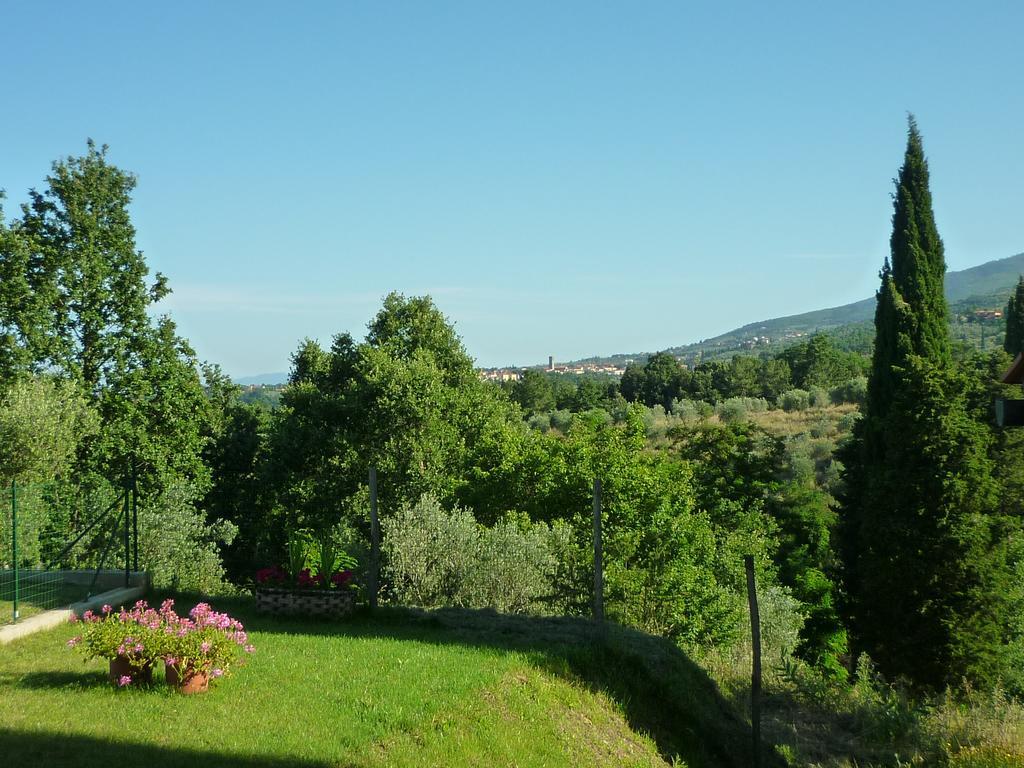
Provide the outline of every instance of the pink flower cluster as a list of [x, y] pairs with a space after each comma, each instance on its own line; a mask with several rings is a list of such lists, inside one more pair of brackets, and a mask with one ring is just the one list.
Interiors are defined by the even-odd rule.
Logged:
[[188, 618], [175, 616], [169, 627], [176, 640], [165, 657], [165, 664], [189, 671], [203, 671], [215, 678], [224, 675], [229, 667], [235, 660], [239, 649], [247, 655], [255, 651], [241, 622], [225, 613], [214, 611], [208, 603], [199, 603], [189, 613]]
[[[174, 600], [168, 599], [163, 602], [158, 610], [148, 606], [145, 601], [138, 601], [131, 610], [122, 609], [116, 613], [109, 605], [103, 606], [102, 616], [86, 611], [81, 620], [84, 626], [83, 634], [68, 641], [69, 648], [81, 645], [89, 656], [111, 659], [125, 657], [135, 669], [142, 670], [150, 667], [158, 659], [185, 672], [205, 672], [214, 677], [223, 676], [241, 653], [250, 654], [255, 651], [241, 622], [225, 613], [215, 612], [208, 603], [198, 603], [185, 618], [174, 612]], [[131, 676], [125, 675], [117, 683], [123, 687], [131, 683]]]

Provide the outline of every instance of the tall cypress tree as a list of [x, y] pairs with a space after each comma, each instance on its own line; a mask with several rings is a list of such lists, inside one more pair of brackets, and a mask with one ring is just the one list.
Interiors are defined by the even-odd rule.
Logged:
[[994, 530], [987, 515], [995, 495], [986, 451], [988, 432], [969, 418], [964, 392], [968, 382], [953, 367], [943, 290], [945, 258], [932, 210], [928, 168], [918, 127], [911, 116], [905, 158], [896, 183], [890, 258], [883, 267], [875, 314], [876, 337], [864, 416], [844, 454], [846, 488], [840, 534], [847, 603], [855, 650], [868, 652], [889, 677], [906, 676], [922, 687], [940, 687], [967, 679], [986, 683], [996, 673], [999, 651], [998, 569], [992, 556]]
[[1006, 309], [1006, 332], [1004, 340], [1004, 350], [1014, 357], [1024, 350], [1024, 275], [1021, 275], [1015, 291], [1010, 297]]

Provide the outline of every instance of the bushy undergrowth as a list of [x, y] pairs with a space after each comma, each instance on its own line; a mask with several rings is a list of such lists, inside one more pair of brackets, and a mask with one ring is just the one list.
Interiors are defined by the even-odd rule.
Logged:
[[139, 558], [151, 575], [153, 585], [158, 588], [166, 588], [210, 594], [223, 593], [231, 589], [224, 579], [225, 574], [220, 555], [220, 546], [231, 542], [237, 530], [234, 524], [222, 520], [209, 524], [195, 506], [197, 494], [193, 487], [185, 483], [177, 483], [139, 507]]
[[779, 400], [779, 405], [783, 410], [788, 412], [806, 410], [811, 405], [810, 394], [807, 390], [799, 389], [792, 389], [782, 394]]
[[554, 577], [558, 568], [558, 531], [543, 523], [531, 523], [523, 518], [508, 517], [489, 527], [479, 525], [470, 510], [456, 508], [448, 512], [431, 496], [424, 496], [414, 505], [382, 521], [382, 550], [386, 559], [385, 573], [393, 599], [398, 603], [426, 607], [455, 606], [477, 608], [492, 608], [499, 611], [524, 613], [541, 611], [555, 591]]
[[[859, 657], [855, 674], [845, 686], [826, 679], [817, 671], [766, 641], [765, 650], [763, 725], [765, 738], [793, 766], [812, 766], [816, 768], [903, 768], [911, 766], [949, 766], [953, 768], [1005, 768], [1024, 766], [1024, 704], [999, 690], [980, 692], [967, 689], [954, 696], [951, 692], [929, 697], [912, 694], [905, 686], [884, 681], [866, 656]], [[718, 649], [701, 657], [701, 662], [736, 707], [749, 714], [750, 647], [737, 647], [725, 653]]]

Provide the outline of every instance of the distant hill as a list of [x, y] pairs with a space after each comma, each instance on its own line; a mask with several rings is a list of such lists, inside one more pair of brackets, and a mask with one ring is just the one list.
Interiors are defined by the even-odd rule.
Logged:
[[[874, 314], [875, 298], [871, 297], [850, 304], [751, 323], [723, 334], [691, 344], [670, 348], [668, 352], [689, 360], [730, 356], [739, 351], [770, 350], [780, 348], [818, 331], [833, 331], [858, 338], [871, 331], [869, 326]], [[1014, 256], [988, 262], [978, 266], [946, 274], [945, 291], [951, 310], [951, 330], [954, 338], [985, 347], [986, 336], [964, 326], [971, 318], [964, 315], [980, 308], [1003, 308], [1020, 275], [1024, 273], [1024, 252]], [[589, 358], [586, 362], [622, 363], [629, 359], [642, 361], [652, 352], [627, 354], [616, 354], [609, 357]], [[991, 327], [988, 338], [991, 344], [998, 323], [988, 323]]]
[[243, 386], [258, 385], [277, 386], [287, 383], [288, 377], [288, 372], [279, 372], [277, 373], [269, 373], [237, 378], [234, 379], [234, 383]]

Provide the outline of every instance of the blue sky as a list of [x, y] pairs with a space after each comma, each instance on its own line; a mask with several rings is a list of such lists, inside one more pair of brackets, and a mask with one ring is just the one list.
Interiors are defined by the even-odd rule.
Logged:
[[300, 338], [362, 332], [387, 292], [431, 293], [481, 365], [519, 364], [657, 349], [698, 340], [755, 320], [846, 303], [872, 294], [888, 244], [892, 181], [902, 159], [906, 111], [916, 113], [930, 159], [937, 218], [951, 270], [1024, 251], [1023, 3], [1015, 2], [712, 3], [438, 2], [8, 3], [0, 19], [5, 81], [0, 137], [0, 180], [10, 217], [30, 186], [40, 187], [54, 158], [84, 152], [86, 137], [111, 145], [110, 159], [140, 177], [133, 209], [139, 244], [152, 268], [168, 275], [174, 293], [164, 304], [201, 355], [236, 376], [284, 370]]

